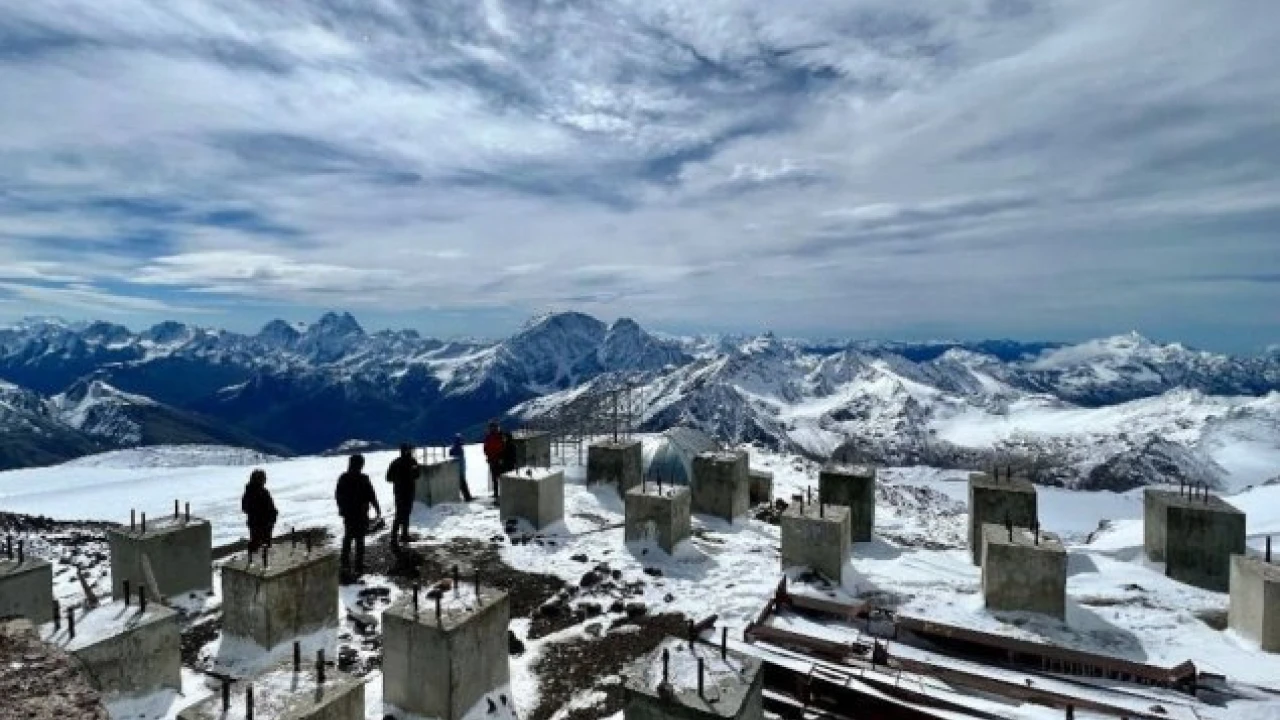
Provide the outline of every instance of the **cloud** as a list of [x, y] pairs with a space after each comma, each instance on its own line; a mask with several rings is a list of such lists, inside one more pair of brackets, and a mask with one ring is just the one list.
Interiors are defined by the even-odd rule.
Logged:
[[108, 315], [132, 314], [155, 312], [186, 313], [207, 313], [209, 309], [174, 305], [151, 298], [109, 292], [89, 284], [73, 283], [57, 285], [26, 284], [0, 280], [0, 293], [8, 295], [11, 300], [51, 307], [68, 308]]
[[[257, 304], [300, 311], [355, 305], [394, 313], [432, 306], [489, 322], [496, 307], [512, 317], [554, 304], [690, 327], [891, 335], [932, 328], [949, 335], [1098, 333], [1169, 325], [1171, 318], [1225, 314], [1278, 299], [1275, 282], [1218, 282], [1211, 295], [1189, 295], [1175, 278], [1265, 276], [1275, 264], [1274, 222], [1280, 214], [1280, 10], [1185, 0], [959, 0], [826, 0], [790, 5], [760, 0], [589, 0], [568, 5], [489, 0], [259, 3], [186, 0], [49, 1], [0, 7], [0, 265], [0, 280], [38, 288], [22, 298], [33, 309], [100, 289], [162, 305], [147, 312]], [[1257, 312], [1243, 316], [1238, 343], [1274, 321]]]

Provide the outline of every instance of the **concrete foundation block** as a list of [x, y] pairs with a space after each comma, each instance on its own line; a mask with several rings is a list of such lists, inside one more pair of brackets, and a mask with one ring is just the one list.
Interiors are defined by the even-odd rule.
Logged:
[[749, 495], [748, 457], [746, 453], [733, 451], [712, 451], [698, 454], [692, 461], [692, 508], [694, 512], [715, 516], [731, 522], [735, 519], [746, 514], [750, 506]]
[[148, 519], [144, 532], [140, 522], [136, 529], [114, 528], [107, 530], [111, 559], [112, 592], [115, 599], [123, 597], [123, 585], [127, 580], [132, 588], [146, 585], [142, 557], [146, 555], [160, 593], [166, 598], [193, 592], [204, 592], [212, 588], [212, 534], [210, 521], [198, 518], [165, 516]]
[[338, 625], [339, 557], [335, 549], [321, 548], [308, 552], [301, 544], [295, 547], [277, 546], [272, 548], [265, 566], [260, 553], [251, 558], [245, 553], [236, 555], [221, 566], [221, 583], [223, 599], [223, 630], [227, 635], [253, 642], [265, 650], [270, 650], [299, 636]]
[[851, 532], [851, 513], [845, 506], [792, 503], [780, 518], [782, 568], [807, 567], [838, 584], [842, 581], [845, 568], [850, 560]]
[[233, 684], [228, 712], [224, 713], [223, 700], [220, 693], [179, 713], [176, 720], [236, 720], [247, 717], [246, 687], [253, 686], [254, 717], [275, 720], [363, 720], [366, 716], [364, 681], [327, 667], [324, 680], [320, 682], [314, 668], [314, 658], [303, 658], [302, 671], [295, 673], [291, 664]]
[[691, 490], [686, 486], [665, 486], [661, 488], [655, 484], [645, 484], [627, 491], [625, 498], [625, 542], [655, 541], [668, 554], [673, 553], [676, 546], [691, 535]]
[[11, 560], [0, 560], [0, 618], [15, 616], [24, 617], [35, 625], [52, 620], [53, 584], [52, 566], [49, 562], [38, 558], [24, 557], [23, 561]]
[[[729, 651], [725, 657], [715, 647], [667, 638], [653, 653], [631, 665], [626, 672], [624, 720], [763, 720], [763, 675], [761, 662], [757, 659]], [[698, 691], [698, 658], [703, 660], [704, 691], [701, 696]], [[663, 654], [665, 650], [669, 658], [665, 685]]]
[[522, 467], [514, 471], [504, 474], [500, 479], [500, 518], [504, 522], [512, 518], [524, 519], [536, 528], [541, 529], [563, 519], [564, 495], [563, 471], [539, 467]]
[[417, 482], [415, 500], [429, 507], [444, 503], [461, 503], [461, 471], [459, 462], [454, 459], [444, 461], [421, 465]]
[[1224, 592], [1229, 590], [1232, 555], [1245, 553], [1245, 514], [1217, 496], [1194, 497], [1174, 491], [1147, 488], [1144, 492], [1144, 547], [1150, 560], [1165, 563], [1166, 575], [1172, 579], [1209, 590]]
[[1263, 651], [1280, 653], [1280, 565], [1266, 563], [1262, 558], [1235, 555], [1231, 558], [1230, 583], [1229, 626], [1238, 633], [1259, 643]]
[[852, 537], [853, 542], [869, 542], [874, 532], [876, 471], [874, 467], [853, 465], [828, 465], [819, 472], [819, 500], [828, 505], [840, 505], [849, 508]]
[[516, 467], [549, 467], [551, 463], [551, 435], [546, 432], [523, 430], [516, 430], [512, 435], [515, 448]]
[[968, 489], [969, 527], [971, 558], [974, 565], [982, 565], [984, 525], [989, 524], [1004, 526], [1008, 523], [1015, 527], [1030, 528], [1038, 525], [1037, 488], [1028, 480], [1021, 477], [1008, 478], [1003, 476], [999, 479], [984, 473], [972, 473], [969, 478]]
[[1065, 618], [1067, 556], [1064, 548], [1057, 536], [1041, 532], [1038, 541], [1033, 531], [1015, 527], [1012, 532], [1004, 525], [986, 524], [983, 528], [982, 587], [985, 604], [989, 610], [1012, 612], [1033, 612], [1060, 618]]
[[510, 681], [508, 654], [509, 599], [506, 593], [492, 588], [482, 587], [478, 594], [474, 585], [464, 581], [458, 591], [448, 590], [442, 594], [438, 616], [436, 601], [423, 593], [415, 610], [412, 597], [406, 597], [383, 612], [383, 686], [385, 703], [405, 713], [443, 720], [460, 720], [492, 691], [507, 686]]
[[588, 448], [587, 480], [589, 484], [602, 483], [614, 485], [622, 495], [641, 484], [643, 464], [642, 448], [640, 441], [627, 441], [595, 443]]
[[772, 472], [754, 469], [749, 469], [749, 501], [751, 505], [758, 505], [762, 503], [772, 502], [774, 476]]
[[102, 692], [127, 695], [144, 694], [167, 688], [177, 690], [181, 688], [181, 655], [178, 616], [175, 611], [156, 603], [148, 603], [145, 614], [136, 602], [128, 606], [122, 601], [113, 601], [87, 611], [75, 611], [74, 637], [64, 613], [57, 628], [52, 622], [41, 626], [41, 636], [45, 641], [74, 655], [84, 667], [92, 684]]

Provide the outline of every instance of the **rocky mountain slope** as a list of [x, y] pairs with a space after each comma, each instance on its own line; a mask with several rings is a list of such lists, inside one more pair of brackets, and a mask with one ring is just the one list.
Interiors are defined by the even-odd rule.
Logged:
[[1036, 459], [1037, 477], [1046, 482], [1097, 487], [1127, 487], [1158, 471], [1224, 485], [1266, 476], [1276, 442], [1280, 351], [1253, 357], [1233, 357], [1155, 343], [1133, 333], [1071, 345], [1001, 341], [973, 343], [801, 342], [772, 336], [661, 338], [625, 318], [610, 325], [580, 313], [553, 313], [534, 318], [502, 341], [439, 340], [408, 331], [366, 332], [350, 314], [328, 313], [311, 325], [272, 321], [253, 336], [168, 322], [137, 333], [109, 323], [75, 325], [49, 320], [26, 321], [0, 331], [0, 428], [8, 430], [0, 444], [0, 462], [8, 466], [41, 463], [103, 449], [168, 442], [233, 443], [278, 453], [318, 453], [355, 438], [377, 443], [440, 442], [460, 431], [474, 434], [491, 417], [507, 415], [524, 422], [553, 418], [601, 387], [634, 384], [644, 430], [689, 423], [731, 441], [749, 441], [817, 456], [948, 467], [980, 467], [1002, 458]]

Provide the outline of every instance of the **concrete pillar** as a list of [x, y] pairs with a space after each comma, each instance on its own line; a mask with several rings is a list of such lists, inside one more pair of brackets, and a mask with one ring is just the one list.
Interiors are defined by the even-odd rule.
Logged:
[[969, 476], [968, 492], [970, 548], [972, 562], [976, 565], [982, 565], [983, 541], [983, 526], [988, 523], [1003, 526], [1009, 522], [1015, 527], [1029, 528], [1038, 525], [1037, 490], [1030, 481], [1023, 477], [1009, 478], [1003, 475], [998, 479], [984, 473], [974, 473]]
[[1166, 575], [1175, 580], [1213, 591], [1225, 592], [1229, 590], [1232, 555], [1245, 553], [1245, 514], [1221, 498], [1207, 494], [1193, 496], [1175, 491], [1146, 488], [1144, 492], [1144, 546], [1149, 559], [1155, 562], [1164, 562]]
[[1267, 563], [1264, 559], [1242, 555], [1233, 555], [1231, 559], [1230, 582], [1229, 626], [1238, 633], [1259, 643], [1262, 650], [1269, 652], [1280, 652], [1280, 565]]
[[461, 501], [461, 472], [459, 463], [455, 458], [421, 465], [417, 482], [415, 500], [430, 507], [444, 503], [456, 503]]
[[126, 581], [134, 588], [147, 585], [142, 558], [146, 556], [160, 593], [166, 598], [193, 592], [208, 591], [212, 586], [212, 533], [208, 520], [165, 515], [149, 519], [132, 527], [111, 528], [106, 531], [110, 549], [113, 598], [123, 598], [123, 586]]
[[694, 512], [715, 516], [731, 522], [735, 519], [746, 514], [749, 508], [749, 491], [748, 458], [746, 453], [733, 451], [711, 451], [695, 455], [692, 464], [692, 508]]
[[437, 615], [437, 601], [423, 593], [415, 607], [413, 596], [407, 596], [383, 612], [383, 688], [385, 703], [402, 713], [443, 720], [461, 720], [495, 691], [507, 686], [510, 681], [508, 654], [509, 599], [506, 592], [484, 586], [477, 594], [475, 585], [464, 579], [460, 588], [442, 591]]
[[127, 606], [123, 601], [113, 601], [89, 610], [74, 609], [74, 636], [64, 610], [57, 627], [52, 622], [41, 626], [41, 638], [75, 656], [84, 666], [91, 681], [97, 689], [105, 693], [144, 694], [167, 688], [177, 690], [181, 688], [181, 655], [178, 616], [175, 611], [155, 602], [148, 602], [145, 613], [136, 601]]
[[51, 563], [42, 559], [25, 556], [20, 563], [15, 556], [15, 560], [0, 560], [0, 618], [15, 616], [24, 617], [36, 625], [52, 620], [53, 578]]
[[179, 713], [176, 720], [228, 720], [246, 717], [246, 689], [252, 685], [254, 718], [298, 720], [365, 720], [365, 681], [327, 667], [322, 681], [315, 670], [316, 657], [303, 657], [301, 672], [295, 672], [292, 663], [251, 678], [238, 681], [231, 686], [229, 711], [224, 715], [222, 692]]
[[500, 476], [500, 518], [504, 522], [512, 518], [523, 519], [539, 530], [563, 519], [564, 495], [563, 471], [539, 467], [522, 467]]
[[836, 505], [822, 505], [815, 503], [792, 503], [783, 514], [780, 520], [781, 530], [781, 552], [782, 568], [807, 567], [837, 584], [841, 583], [850, 558], [851, 534], [851, 515], [848, 507]]
[[[763, 679], [762, 664], [758, 659], [730, 651], [723, 655], [717, 647], [668, 638], [652, 653], [631, 665], [626, 672], [624, 720], [763, 720]], [[699, 659], [703, 669], [699, 674]]]
[[339, 557], [336, 549], [324, 548], [307, 551], [304, 546], [273, 546], [264, 565], [261, 552], [250, 558], [246, 553], [235, 556], [221, 566], [221, 583], [223, 599], [223, 630], [226, 635], [251, 641], [268, 652], [300, 636], [338, 625]]
[[754, 469], [749, 469], [749, 501], [752, 506], [772, 501], [774, 476], [772, 472]]
[[525, 430], [518, 430], [511, 433], [515, 445], [516, 467], [549, 467], [551, 463], [551, 437], [549, 433], [545, 432]]
[[665, 486], [660, 489], [655, 483], [648, 483], [627, 492], [625, 498], [625, 542], [655, 541], [668, 554], [673, 553], [676, 546], [691, 535], [691, 492], [687, 486]]
[[996, 611], [1039, 613], [1059, 618], [1065, 618], [1067, 559], [1064, 547], [1056, 536], [1041, 532], [1037, 543], [1035, 531], [1017, 527], [1011, 529], [1004, 525], [986, 524], [983, 528], [982, 587], [986, 608]]
[[853, 542], [870, 542], [874, 529], [876, 471], [874, 467], [850, 465], [829, 465], [819, 472], [819, 500], [828, 505], [841, 505], [849, 508], [852, 537]]
[[592, 444], [588, 450], [587, 484], [604, 483], [614, 485], [622, 496], [633, 488], [641, 484], [643, 463], [641, 443], [637, 441], [625, 441], [615, 442], [610, 441]]

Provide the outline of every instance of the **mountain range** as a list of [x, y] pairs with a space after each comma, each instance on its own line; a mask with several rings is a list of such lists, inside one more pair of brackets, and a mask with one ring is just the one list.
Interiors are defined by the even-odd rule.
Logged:
[[166, 321], [139, 333], [105, 321], [81, 324], [34, 318], [0, 330], [0, 468], [45, 464], [101, 450], [170, 443], [230, 444], [276, 454], [320, 453], [356, 439], [382, 445], [403, 440], [442, 442], [461, 431], [473, 437], [492, 416], [538, 424], [575, 411], [596, 388], [630, 386], [642, 431], [689, 424], [732, 442], [754, 442], [814, 456], [898, 464], [974, 467], [1014, 459], [1032, 469], [1039, 481], [1091, 487], [1128, 487], [1148, 481], [1153, 472], [1222, 486], [1238, 474], [1205, 449], [1216, 437], [1244, 435], [1258, 448], [1280, 447], [1280, 351], [1247, 358], [1214, 354], [1129, 334], [1074, 344], [1005, 341], [900, 343], [872, 341], [814, 342], [773, 337], [659, 337], [626, 317], [608, 325], [583, 313], [542, 314], [502, 341], [434, 339], [409, 330], [368, 332], [348, 313], [327, 313], [312, 325], [273, 320], [252, 336]]

